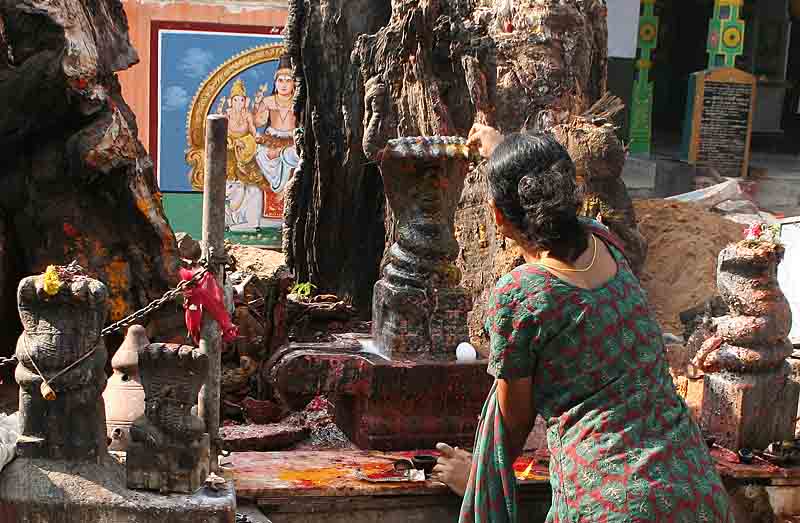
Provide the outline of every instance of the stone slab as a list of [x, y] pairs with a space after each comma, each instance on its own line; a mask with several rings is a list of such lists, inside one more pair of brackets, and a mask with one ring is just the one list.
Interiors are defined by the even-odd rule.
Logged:
[[[373, 483], [356, 479], [355, 472], [359, 470], [369, 473], [391, 467], [395, 459], [409, 457], [416, 453], [410, 451], [386, 453], [371, 451], [322, 451], [310, 452], [293, 451], [266, 453], [232, 453], [223, 463], [224, 475], [235, 483], [239, 500], [244, 503], [255, 504], [271, 523], [393, 523], [457, 521], [461, 502], [444, 484], [433, 481], [406, 483]], [[550, 488], [546, 473], [546, 450], [521, 457], [514, 465], [518, 476], [520, 521], [544, 521], [550, 502]], [[436, 451], [417, 451], [435, 455]], [[529, 471], [530, 462], [536, 462]]]
[[[334, 451], [302, 451], [233, 453], [222, 462], [222, 469], [226, 478], [233, 481], [239, 499], [252, 501], [287, 498], [391, 496], [424, 495], [442, 495], [450, 492], [445, 485], [436, 481], [389, 483], [370, 482], [359, 479], [356, 473], [371, 474], [389, 470], [396, 459], [407, 459], [418, 453], [437, 455], [436, 451], [426, 450], [389, 452], [371, 451], [338, 450]], [[517, 460], [514, 467], [520, 484], [548, 484], [549, 478], [547, 471], [548, 452], [543, 450], [525, 454]]]
[[310, 431], [308, 427], [293, 425], [286, 423], [276, 423], [268, 425], [253, 424], [224, 426], [220, 428], [220, 436], [222, 440], [222, 448], [227, 451], [234, 452], [261, 451], [281, 450], [301, 441], [310, 435]]
[[800, 467], [796, 466], [790, 467], [780, 467], [757, 458], [750, 464], [740, 463], [736, 454], [730, 450], [716, 446], [710, 452], [715, 462], [719, 473], [724, 478], [739, 480], [769, 480], [777, 485], [785, 484], [787, 480], [800, 480]]
[[0, 522], [39, 523], [182, 523], [186, 522], [209, 523], [231, 523], [235, 520], [236, 500], [233, 484], [229, 482], [226, 488], [216, 492], [204, 488], [191, 495], [161, 495], [154, 493], [130, 490], [126, 487], [124, 466], [109, 456], [100, 465], [91, 463], [70, 463], [21, 458], [12, 461], [0, 475]]

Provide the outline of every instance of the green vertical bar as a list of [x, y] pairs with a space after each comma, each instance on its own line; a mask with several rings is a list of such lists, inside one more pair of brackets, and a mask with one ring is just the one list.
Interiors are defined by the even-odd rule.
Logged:
[[653, 84], [649, 79], [649, 72], [652, 66], [652, 52], [657, 47], [658, 27], [658, 20], [654, 12], [654, 0], [642, 0], [639, 24], [638, 47], [638, 58], [636, 62], [637, 76], [634, 84], [631, 108], [630, 141], [629, 149], [632, 154], [649, 155], [651, 151], [652, 131]]
[[713, 15], [709, 22], [707, 45], [708, 61], [708, 69], [714, 69], [720, 67], [735, 67], [736, 57], [742, 54], [744, 49], [744, 40], [745, 26], [744, 21], [740, 19], [740, 11], [743, 0], [715, 0]]

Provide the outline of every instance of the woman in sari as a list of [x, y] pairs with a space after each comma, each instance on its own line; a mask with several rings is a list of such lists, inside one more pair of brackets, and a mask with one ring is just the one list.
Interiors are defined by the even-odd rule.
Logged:
[[[548, 133], [502, 135], [493, 129], [477, 125], [470, 133], [470, 140], [488, 160], [487, 171], [491, 207], [499, 232], [521, 245], [526, 263], [500, 278], [491, 294], [485, 325], [491, 344], [489, 372], [497, 379], [483, 409], [473, 455], [439, 444], [443, 454], [435, 473], [463, 497], [460, 522], [516, 522], [515, 478], [512, 465], [521, 452], [538, 413], [546, 420], [552, 496], [548, 522], [733, 522], [728, 499], [705, 442], [684, 401], [676, 393], [667, 366], [660, 327], [652, 317], [644, 292], [629, 268], [618, 239], [599, 222], [577, 217], [580, 201], [571, 160], [565, 149]], [[472, 461], [467, 477], [466, 460]]]

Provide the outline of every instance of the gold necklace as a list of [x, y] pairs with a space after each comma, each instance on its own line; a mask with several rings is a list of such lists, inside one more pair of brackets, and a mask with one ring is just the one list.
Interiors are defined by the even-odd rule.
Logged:
[[[291, 108], [292, 104], [292, 97], [283, 98], [280, 94], [276, 94], [275, 96], [276, 102], [276, 104], [278, 107], [286, 109]], [[286, 105], [281, 105], [280, 101], [282, 100], [286, 100]]]
[[549, 269], [561, 272], [588, 272], [593, 266], [597, 258], [597, 239], [595, 235], [592, 235], [593, 243], [593, 254], [592, 259], [590, 263], [586, 268], [582, 269], [559, 268], [555, 267], [539, 262], [537, 264]]

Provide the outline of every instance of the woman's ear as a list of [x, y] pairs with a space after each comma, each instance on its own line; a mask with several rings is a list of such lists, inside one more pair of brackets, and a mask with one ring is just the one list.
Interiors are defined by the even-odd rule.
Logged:
[[490, 208], [496, 224], [498, 231], [502, 234], [507, 237], [511, 237], [508, 220], [502, 212], [496, 205], [494, 199], [489, 199], [489, 208]]

